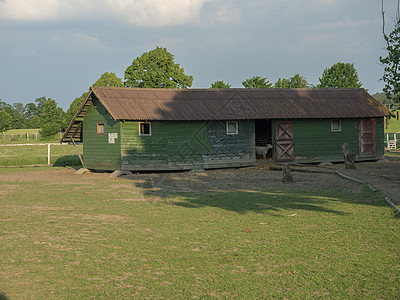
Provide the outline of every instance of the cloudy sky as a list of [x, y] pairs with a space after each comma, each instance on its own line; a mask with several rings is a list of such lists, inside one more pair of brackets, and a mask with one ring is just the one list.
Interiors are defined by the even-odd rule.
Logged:
[[[242, 80], [255, 76], [265, 77], [274, 84], [278, 78], [288, 78], [297, 73], [305, 77], [309, 83], [316, 84], [324, 69], [339, 61], [354, 63], [363, 86], [372, 94], [382, 90], [383, 82], [379, 81], [383, 73], [383, 68], [379, 63], [379, 56], [386, 56], [382, 34], [381, 1], [375, 0], [156, 0], [0, 0], [0, 99], [10, 104], [16, 102], [29, 103], [42, 96], [54, 99], [66, 110], [74, 98], [79, 96], [105, 72], [113, 72], [123, 79], [125, 70], [135, 58], [157, 47], [166, 47], [175, 57], [175, 62], [185, 69], [185, 73], [194, 77], [193, 88], [208, 88], [216, 79], [230, 83], [234, 87], [242, 87]], [[397, 0], [385, 0], [386, 22], [387, 30], [392, 29]]]

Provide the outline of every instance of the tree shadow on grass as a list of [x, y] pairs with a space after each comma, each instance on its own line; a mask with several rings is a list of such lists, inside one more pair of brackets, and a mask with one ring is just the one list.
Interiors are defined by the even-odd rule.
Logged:
[[145, 198], [157, 196], [161, 198], [172, 199], [169, 204], [192, 209], [207, 207], [214, 207], [242, 214], [249, 212], [264, 213], [278, 215], [285, 211], [291, 211], [302, 210], [343, 215], [348, 213], [339, 210], [334, 206], [335, 201], [366, 205], [381, 206], [386, 205], [381, 201], [377, 201], [375, 195], [367, 190], [351, 193], [344, 191], [314, 191], [305, 189], [297, 190], [302, 184], [294, 185], [282, 185], [280, 175], [267, 179], [262, 177], [260, 181], [244, 180], [243, 173], [232, 171], [227, 177], [223, 172], [219, 178], [208, 172], [196, 173], [185, 172], [179, 173], [169, 173], [139, 174], [132, 177], [136, 186], [142, 189]]
[[343, 215], [347, 213], [330, 208], [328, 202], [338, 200], [327, 197], [320, 197], [302, 195], [280, 192], [276, 193], [272, 192], [237, 190], [220, 192], [214, 191], [195, 194], [190, 194], [184, 193], [180, 195], [183, 200], [171, 203], [174, 205], [189, 208], [193, 208], [212, 207], [231, 211], [242, 214], [250, 212], [263, 213], [279, 216], [283, 212], [287, 211], [291, 212], [299, 210], [311, 211], [328, 213], [332, 213], [338, 215]]
[[1, 293], [0, 294], [0, 300], [8, 300], [8, 298], [5, 294]]

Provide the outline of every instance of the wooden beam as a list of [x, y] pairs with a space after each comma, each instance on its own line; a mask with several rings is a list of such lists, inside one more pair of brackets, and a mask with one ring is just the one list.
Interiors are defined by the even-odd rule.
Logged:
[[84, 162], [81, 155], [80, 154], [79, 150], [78, 150], [74, 141], [73, 137], [71, 137], [71, 140], [76, 151], [81, 162], [83, 168], [85, 168]]

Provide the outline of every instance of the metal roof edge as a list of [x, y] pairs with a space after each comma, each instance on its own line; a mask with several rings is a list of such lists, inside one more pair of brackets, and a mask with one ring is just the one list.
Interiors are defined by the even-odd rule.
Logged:
[[75, 122], [76, 119], [79, 115], [83, 108], [86, 104], [88, 100], [91, 93], [91, 89], [90, 88], [84, 100], [80, 106], [76, 113], [72, 119], [67, 129], [64, 133], [60, 141], [60, 143], [62, 143], [64, 139], [69, 132]]
[[[98, 93], [97, 95], [95, 90], [99, 87], [93, 86], [91, 86], [90, 89], [92, 92], [105, 108], [110, 114], [113, 119], [115, 120], [119, 120], [120, 119], [116, 118], [112, 111], [110, 110], [101, 98], [101, 97], [98, 96]], [[119, 88], [117, 87], [112, 87], [117, 89]], [[106, 88], [111, 88], [109, 87], [108, 87]]]

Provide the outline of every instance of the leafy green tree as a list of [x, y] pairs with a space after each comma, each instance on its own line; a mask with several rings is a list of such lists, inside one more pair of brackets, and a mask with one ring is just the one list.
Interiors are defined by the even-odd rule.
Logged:
[[297, 74], [290, 78], [290, 82], [291, 88], [308, 88], [309, 86], [309, 85], [306, 79], [302, 76], [297, 73]]
[[272, 88], [272, 84], [266, 79], [268, 78], [262, 78], [258, 76], [254, 76], [253, 78], [247, 79], [242, 82], [242, 85], [246, 88]]
[[225, 81], [215, 81], [215, 82], [211, 84], [211, 88], [229, 88], [232, 86], [228, 83], [223, 82]]
[[56, 101], [49, 98], [44, 102], [43, 111], [41, 115], [41, 125], [40, 136], [47, 137], [53, 135], [60, 131], [63, 126], [64, 120], [64, 113], [62, 108], [58, 107]]
[[29, 119], [27, 121], [27, 128], [32, 128], [36, 129], [41, 127], [41, 120], [39, 116], [35, 115], [33, 116]]
[[306, 79], [302, 76], [297, 73], [292, 77], [288, 79], [283, 78], [279, 78], [277, 82], [274, 85], [275, 88], [307, 88], [310, 86], [309, 85]]
[[25, 124], [24, 119], [14, 107], [0, 100], [0, 110], [4, 110], [3, 109], [11, 116], [11, 124], [10, 128], [14, 129], [18, 129], [23, 128]]
[[319, 78], [320, 84], [316, 87], [323, 88], [361, 88], [362, 84], [359, 79], [357, 72], [353, 64], [347, 63], [338, 62], [333, 65], [329, 68], [326, 68], [323, 73], [321, 78]]
[[395, 102], [400, 102], [400, 18], [398, 18], [393, 31], [388, 35], [384, 34], [384, 38], [386, 42], [386, 49], [388, 53], [388, 57], [379, 57], [380, 62], [384, 65], [384, 74], [382, 79], [385, 83], [383, 90], [386, 95], [388, 99], [394, 99]]
[[12, 104], [13, 108], [17, 111], [19, 115], [23, 118], [25, 117], [26, 109], [25, 105], [22, 103], [17, 102]]
[[36, 99], [35, 100], [37, 109], [36, 111], [36, 115], [40, 116], [42, 113], [44, 109], [44, 105], [47, 100], [48, 99], [44, 96]]
[[175, 64], [173, 55], [168, 52], [166, 48], [157, 47], [156, 49], [146, 52], [134, 60], [130, 66], [128, 66], [125, 72], [125, 86], [129, 87], [150, 88], [187, 88], [192, 86], [193, 77], [185, 74], [183, 68], [181, 68], [179, 64]]
[[32, 118], [34, 116], [39, 116], [38, 109], [35, 103], [29, 103], [25, 105], [25, 116], [28, 120]]
[[290, 79], [283, 78], [279, 78], [275, 84], [274, 83], [274, 88], [290, 88]]
[[64, 129], [67, 129], [70, 123], [77, 112], [80, 106], [83, 102], [84, 101], [87, 94], [86, 92], [81, 95], [81, 96], [74, 99], [70, 106], [65, 115], [64, 122], [64, 126], [63, 124]]
[[0, 133], [2, 133], [7, 130], [11, 127], [12, 118], [10, 114], [4, 109], [3, 109], [1, 110], [0, 111]]
[[118, 87], [122, 87], [124, 86], [121, 78], [117, 77], [115, 73], [110, 73], [106, 72], [101, 75], [101, 77], [92, 85], [95, 86], [101, 86]]
[[373, 97], [382, 104], [386, 106], [389, 109], [397, 109], [400, 105], [400, 103], [396, 103], [393, 99], [393, 98], [391, 99], [387, 98], [387, 97], [384, 92], [380, 92], [372, 95], [372, 97]]

